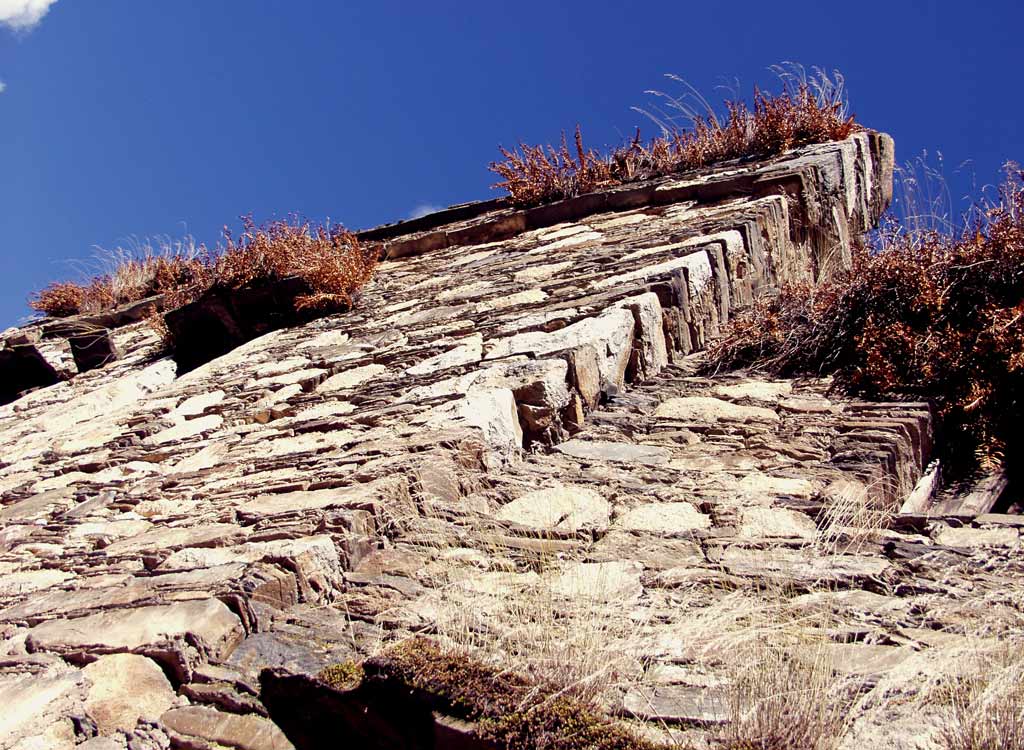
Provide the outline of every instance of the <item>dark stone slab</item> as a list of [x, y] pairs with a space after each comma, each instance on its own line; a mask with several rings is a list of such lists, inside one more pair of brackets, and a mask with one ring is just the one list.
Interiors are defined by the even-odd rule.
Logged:
[[277, 329], [297, 325], [341, 309], [296, 310], [295, 303], [297, 297], [309, 294], [313, 291], [306, 282], [298, 278], [287, 278], [274, 283], [238, 289], [213, 288], [194, 301], [166, 313], [164, 319], [171, 334], [173, 345], [173, 357], [177, 363], [179, 375], [189, 371], [217, 357], [224, 355], [241, 344]]
[[32, 344], [17, 344], [0, 349], [0, 405], [9, 403], [17, 399], [26, 391], [54, 384], [60, 381], [61, 377]]
[[261, 699], [271, 718], [284, 732], [297, 750], [319, 750], [330, 747], [376, 750], [494, 750], [494, 746], [475, 737], [472, 724], [444, 715], [429, 697], [402, 684], [368, 675], [356, 688], [337, 689], [309, 676], [292, 674], [280, 669], [266, 669], [260, 674]]
[[85, 327], [68, 337], [68, 340], [75, 363], [79, 372], [85, 372], [102, 366], [119, 358], [119, 353], [108, 329], [101, 327]]

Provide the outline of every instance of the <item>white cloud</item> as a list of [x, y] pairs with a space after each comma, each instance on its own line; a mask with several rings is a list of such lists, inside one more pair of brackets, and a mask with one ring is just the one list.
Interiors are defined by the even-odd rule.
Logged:
[[444, 207], [427, 203], [422, 203], [414, 207], [407, 218], [410, 219], [414, 219], [419, 218], [428, 214], [439, 211]]
[[0, 0], [0, 24], [6, 25], [15, 31], [26, 31], [34, 27], [43, 17], [57, 0]]
[[4, 92], [6, 88], [6, 83], [2, 81], [0, 81], [0, 93]]

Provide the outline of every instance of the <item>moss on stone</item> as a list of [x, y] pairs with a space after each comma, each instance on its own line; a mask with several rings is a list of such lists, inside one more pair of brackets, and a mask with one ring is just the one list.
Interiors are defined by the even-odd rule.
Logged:
[[590, 704], [558, 693], [553, 686], [538, 683], [516, 674], [498, 670], [465, 654], [445, 651], [429, 640], [416, 638], [397, 645], [366, 663], [367, 673], [398, 681], [426, 694], [447, 712], [476, 723], [478, 735], [498, 747], [510, 750], [530, 750], [541, 747], [551, 750], [663, 750], [663, 746], [638, 737], [626, 726], [612, 719]]
[[362, 681], [364, 674], [362, 665], [353, 661], [345, 661], [325, 667], [318, 673], [317, 678], [331, 687], [337, 689], [347, 689], [355, 687]]

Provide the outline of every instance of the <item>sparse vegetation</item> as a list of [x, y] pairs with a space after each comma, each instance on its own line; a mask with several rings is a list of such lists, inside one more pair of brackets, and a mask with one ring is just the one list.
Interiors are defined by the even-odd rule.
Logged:
[[340, 689], [357, 685], [362, 679], [364, 675], [361, 664], [350, 661], [330, 665], [319, 672], [317, 678], [332, 687]]
[[716, 739], [720, 750], [831, 750], [841, 745], [848, 723], [850, 700], [843, 690], [843, 683], [834, 675], [831, 662], [823, 648], [810, 645], [798, 649], [781, 647], [768, 643], [761, 643], [747, 658], [747, 669], [737, 669], [735, 679], [729, 690], [729, 721]]
[[118, 250], [109, 257], [109, 270], [82, 283], [57, 281], [41, 291], [29, 302], [32, 308], [53, 317], [64, 317], [81, 313], [97, 313], [159, 294], [171, 294], [171, 305], [183, 304], [212, 288], [237, 288], [268, 283], [290, 277], [298, 277], [306, 281], [311, 292], [296, 299], [297, 308], [337, 308], [351, 305], [353, 295], [371, 278], [377, 259], [375, 251], [361, 247], [355, 236], [340, 226], [314, 226], [297, 218], [258, 225], [249, 217], [244, 217], [242, 234], [236, 237], [225, 227], [223, 244], [215, 252], [185, 242], [156, 253], [147, 245], [140, 255]]
[[1024, 746], [1024, 661], [1020, 641], [1011, 641], [1000, 643], [997, 648], [975, 654], [960, 674], [950, 677], [943, 690], [948, 697], [949, 713], [939, 732], [939, 739], [945, 750], [1021, 750]]
[[862, 128], [848, 112], [841, 77], [837, 74], [834, 81], [820, 71], [811, 79], [782, 74], [783, 90], [777, 95], [754, 89], [753, 110], [743, 101], [726, 102], [726, 118], [719, 118], [705, 102], [706, 114], [696, 113], [671, 96], [669, 104], [691, 121], [688, 128], [676, 127], [672, 118], [648, 115], [661, 128], [662, 134], [644, 143], [638, 130], [630, 143], [603, 154], [585, 147], [579, 125], [575, 130], [574, 147], [571, 151], [564, 134], [560, 146], [520, 144], [519, 150], [500, 149], [505, 161], [492, 163], [489, 168], [503, 179], [494, 187], [506, 189], [514, 205], [525, 207], [551, 202], [607, 187], [678, 173], [740, 158], [766, 158], [803, 145], [843, 139]]
[[444, 650], [429, 640], [418, 638], [396, 645], [366, 663], [366, 672], [391, 678], [440, 700], [456, 717], [476, 722], [480, 737], [508, 750], [664, 750], [660, 746], [636, 736], [626, 726], [607, 717], [590, 704], [560, 693], [557, 689], [509, 671], [500, 671], [461, 652]]
[[893, 220], [884, 228], [874, 249], [857, 252], [852, 270], [815, 286], [795, 285], [784, 288], [777, 296], [761, 298], [708, 353], [711, 369], [746, 366], [781, 375], [835, 373], [837, 388], [871, 398], [925, 399], [935, 404], [946, 437], [940, 442], [948, 460], [964, 467], [964, 458], [1002, 459], [1024, 416], [1020, 394], [1024, 385], [1024, 172], [1012, 165], [998, 198], [975, 213], [961, 232], [951, 235], [931, 229], [910, 232]]

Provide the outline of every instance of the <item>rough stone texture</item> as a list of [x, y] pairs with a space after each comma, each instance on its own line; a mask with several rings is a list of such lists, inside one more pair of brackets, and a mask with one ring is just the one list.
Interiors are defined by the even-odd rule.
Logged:
[[96, 661], [85, 666], [82, 671], [90, 684], [84, 705], [86, 713], [96, 724], [98, 732], [105, 735], [115, 734], [119, 730], [128, 734], [133, 730], [140, 719], [157, 719], [174, 703], [175, 693], [163, 672], [153, 661], [145, 657], [128, 654], [114, 654], [101, 657]]
[[[837, 644], [937, 649], [935, 632], [963, 633], [980, 613], [1018, 612], [1019, 526], [1003, 517], [896, 517], [890, 527], [852, 535], [838, 509], [897, 508], [918, 484], [931, 453], [931, 415], [926, 405], [859, 402], [829, 396], [827, 381], [773, 381], [749, 375], [694, 376], [699, 353], [738, 309], [785, 281], [816, 281], [830, 256], [848, 260], [852, 238], [873, 225], [891, 197], [892, 141], [862, 132], [845, 142], [809, 147], [767, 163], [738, 165], [517, 212], [499, 203], [449, 209], [431, 217], [364, 233], [364, 242], [380, 242], [386, 259], [352, 311], [266, 332], [232, 349], [191, 353], [186, 374], [157, 353], [156, 335], [131, 312], [102, 321], [120, 358], [78, 373], [59, 327], [7, 336], [6, 348], [30, 345], [59, 377], [0, 407], [0, 650], [0, 706], [0, 750], [28, 741], [96, 747], [289, 747], [264, 715], [255, 678], [267, 666], [306, 676], [419, 632], [471, 633], [499, 641], [521, 627], [570, 625], [569, 635], [600, 636], [600, 657], [630, 660], [607, 704], [652, 722], [716, 722], [706, 710], [730, 678], [681, 631], [702, 611], [775, 586], [801, 606], [835, 609], [845, 619], [827, 635]], [[115, 658], [145, 673], [146, 697], [127, 710], [109, 676]], [[873, 678], [897, 664], [890, 651], [836, 653], [836, 663], [870, 665]], [[178, 688], [177, 705], [152, 718], [167, 693], [146, 663], [158, 666]], [[578, 644], [557, 654], [594, 652]]]

